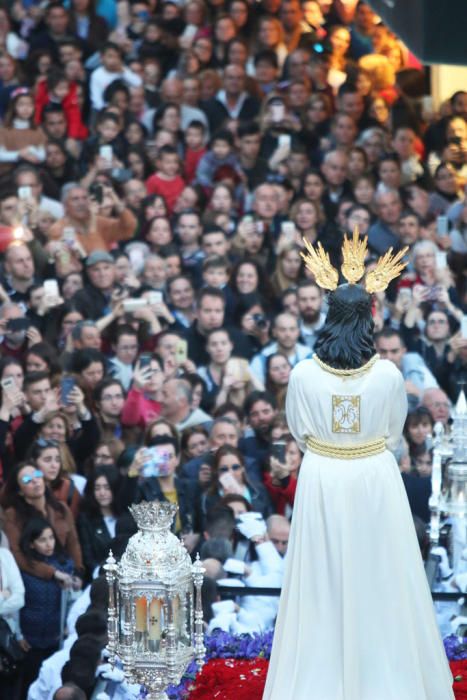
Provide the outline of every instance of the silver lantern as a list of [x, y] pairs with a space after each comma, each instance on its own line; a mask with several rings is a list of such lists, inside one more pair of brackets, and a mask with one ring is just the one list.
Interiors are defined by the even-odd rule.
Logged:
[[204, 664], [203, 621], [201, 594], [204, 571], [198, 556], [193, 565], [185, 547], [170, 530], [177, 508], [173, 503], [153, 501], [129, 507], [139, 529], [131, 538], [118, 565], [110, 552], [105, 568], [109, 586], [109, 611], [108, 651], [112, 665], [117, 657], [121, 660], [126, 679], [130, 682], [143, 684], [149, 692], [151, 700], [162, 700], [167, 698], [165, 690], [169, 684], [178, 684], [188, 665], [195, 658], [199, 668]]

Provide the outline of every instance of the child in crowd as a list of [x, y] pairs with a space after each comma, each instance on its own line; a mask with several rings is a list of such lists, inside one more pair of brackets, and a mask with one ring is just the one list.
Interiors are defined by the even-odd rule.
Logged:
[[[23, 638], [22, 646], [28, 652], [22, 671], [22, 687], [25, 692], [30, 684], [37, 676], [42, 661], [58, 649], [61, 635], [64, 631], [61, 627], [63, 598], [63, 590], [74, 588], [75, 580], [73, 576], [74, 561], [64, 553], [50, 524], [47, 520], [38, 517], [30, 519], [24, 526], [20, 541], [20, 549], [29, 562], [42, 562], [54, 567], [57, 572], [51, 579], [40, 578], [21, 570], [25, 589], [25, 604], [20, 613], [20, 625]], [[25, 697], [24, 691], [21, 697]]]
[[88, 134], [88, 130], [83, 122], [77, 94], [78, 88], [76, 82], [70, 82], [66, 77], [65, 73], [61, 69], [52, 68], [48, 73], [46, 78], [39, 81], [36, 92], [35, 101], [35, 115], [34, 120], [36, 125], [41, 125], [42, 113], [45, 106], [51, 103], [60, 105], [64, 111], [67, 123], [67, 136], [72, 139], [81, 140], [85, 139]]
[[101, 65], [92, 72], [90, 80], [90, 96], [92, 107], [96, 110], [102, 109], [105, 105], [104, 98], [104, 91], [111, 83], [118, 79], [131, 86], [139, 87], [142, 83], [142, 79], [128, 67], [124, 63], [124, 53], [122, 48], [116, 44], [108, 41], [103, 47], [100, 54], [101, 60]]
[[214, 183], [214, 176], [221, 166], [231, 166], [237, 173], [239, 169], [239, 163], [238, 158], [234, 153], [234, 142], [232, 133], [226, 129], [223, 129], [214, 134], [209, 144], [209, 148], [207, 152], [201, 159], [198, 165], [196, 173], [196, 182], [208, 189], [212, 187]]
[[176, 149], [168, 144], [160, 148], [156, 161], [157, 172], [149, 177], [146, 181], [147, 194], [157, 194], [163, 196], [167, 205], [168, 213], [172, 215], [177, 199], [185, 187], [185, 182], [180, 175], [180, 159]]
[[186, 132], [185, 139], [186, 146], [185, 151], [185, 160], [184, 169], [186, 182], [191, 183], [195, 178], [198, 165], [200, 161], [207, 151], [205, 145], [206, 126], [200, 121], [194, 120], [189, 125]]

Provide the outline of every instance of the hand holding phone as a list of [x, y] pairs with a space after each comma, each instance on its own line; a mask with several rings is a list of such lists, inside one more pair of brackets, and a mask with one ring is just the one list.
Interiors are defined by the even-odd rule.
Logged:
[[181, 339], [177, 341], [175, 353], [176, 357], [176, 361], [178, 365], [182, 364], [187, 360], [188, 356], [188, 345], [186, 339]]
[[76, 385], [76, 381], [74, 377], [70, 376], [63, 376], [60, 383], [60, 394], [61, 398], [60, 399], [62, 405], [65, 406], [71, 405], [69, 403], [69, 395]]
[[237, 482], [231, 473], [227, 472], [219, 475], [219, 483], [221, 484], [222, 488], [226, 494], [232, 494], [243, 495], [243, 486]]

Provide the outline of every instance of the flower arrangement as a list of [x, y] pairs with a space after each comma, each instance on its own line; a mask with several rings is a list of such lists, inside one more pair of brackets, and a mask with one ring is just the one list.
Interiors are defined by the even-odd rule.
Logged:
[[[170, 700], [249, 700], [261, 700], [265, 682], [272, 645], [273, 630], [262, 634], [237, 636], [218, 630], [212, 634], [205, 637], [206, 655], [206, 664], [198, 675], [195, 662], [191, 663], [180, 685], [168, 687], [167, 693]], [[454, 680], [453, 687], [456, 700], [467, 700], [467, 638], [463, 639], [453, 634], [443, 640]]]

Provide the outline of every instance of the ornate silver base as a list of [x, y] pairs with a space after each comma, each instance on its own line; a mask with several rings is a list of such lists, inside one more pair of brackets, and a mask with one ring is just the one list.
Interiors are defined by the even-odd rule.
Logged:
[[147, 694], [145, 700], [169, 700], [167, 694], [163, 691], [159, 693], [150, 692], [148, 695]]

